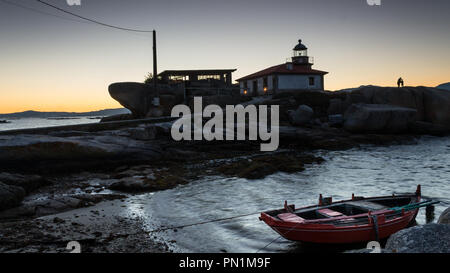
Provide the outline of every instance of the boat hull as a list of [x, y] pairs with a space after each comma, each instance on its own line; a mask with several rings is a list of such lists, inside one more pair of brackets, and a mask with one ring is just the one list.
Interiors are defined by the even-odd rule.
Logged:
[[261, 213], [260, 219], [283, 237], [292, 241], [315, 243], [340, 244], [368, 242], [383, 239], [409, 226], [415, 220], [420, 206], [424, 206], [431, 201], [421, 202], [421, 188], [419, 184], [415, 193], [411, 194], [374, 197], [366, 198], [352, 195], [352, 199], [335, 202], [330, 198], [323, 199], [320, 194], [319, 204], [296, 209], [294, 205], [289, 205], [285, 202], [284, 208]]
[[261, 219], [274, 230], [279, 233], [282, 237], [292, 241], [315, 243], [343, 244], [350, 243], [356, 243], [374, 241], [386, 238], [398, 231], [405, 228], [413, 222], [419, 210], [411, 211], [400, 217], [387, 221], [378, 222], [378, 232], [374, 224], [354, 226], [337, 227], [333, 225], [315, 224], [293, 224], [280, 222], [275, 220], [270, 216], [266, 214], [261, 214]]

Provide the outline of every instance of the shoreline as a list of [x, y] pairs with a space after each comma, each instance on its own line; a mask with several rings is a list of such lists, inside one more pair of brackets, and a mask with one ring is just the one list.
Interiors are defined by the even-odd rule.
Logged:
[[[158, 242], [158, 236], [147, 234], [138, 218], [132, 215], [118, 216], [125, 210], [126, 204], [139, 194], [169, 189], [195, 181], [200, 177], [214, 175], [243, 177], [249, 179], [259, 179], [276, 172], [301, 172], [311, 164], [319, 164], [325, 160], [315, 155], [317, 150], [345, 150], [368, 144], [377, 145], [414, 144], [418, 136], [408, 135], [368, 135], [350, 134], [341, 129], [331, 128], [282, 126], [280, 133], [280, 148], [278, 152], [259, 152], [259, 142], [175, 142], [170, 139], [168, 130], [170, 123], [142, 123], [135, 121], [123, 128], [123, 122], [113, 123], [114, 130], [72, 131], [49, 132], [51, 136], [39, 134], [48, 129], [33, 135], [21, 134], [15, 131], [13, 135], [0, 134], [0, 138], [9, 139], [13, 145], [6, 148], [16, 147], [15, 158], [10, 164], [2, 164], [3, 177], [17, 177], [16, 185], [36, 185], [27, 190], [27, 195], [20, 205], [0, 211], [0, 226], [7, 238], [16, 238], [4, 243], [0, 251], [19, 252], [68, 252], [62, 245], [77, 238], [85, 244], [87, 252], [171, 252], [166, 242]], [[105, 147], [111, 140], [111, 136], [125, 138], [119, 142], [120, 149]], [[68, 150], [63, 146], [65, 142], [79, 145]], [[106, 149], [107, 153], [99, 155], [99, 148]], [[76, 157], [78, 148], [84, 152]], [[111, 234], [106, 234], [105, 230], [111, 230]], [[47, 153], [39, 153], [41, 148]], [[41, 158], [36, 160], [37, 152]], [[41, 139], [37, 145], [35, 139]]]

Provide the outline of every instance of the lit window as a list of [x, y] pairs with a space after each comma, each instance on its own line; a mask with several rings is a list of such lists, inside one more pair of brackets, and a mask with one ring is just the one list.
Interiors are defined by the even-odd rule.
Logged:
[[246, 95], [247, 94], [247, 90], [244, 90], [244, 94]]
[[198, 80], [207, 80], [211, 79], [220, 80], [220, 75], [199, 75], [198, 78]]

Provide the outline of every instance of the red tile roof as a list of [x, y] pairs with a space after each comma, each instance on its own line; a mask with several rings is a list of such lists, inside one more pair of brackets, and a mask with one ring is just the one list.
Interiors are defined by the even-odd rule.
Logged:
[[298, 65], [292, 64], [293, 67], [290, 71], [287, 67], [287, 64], [285, 63], [268, 68], [252, 74], [251, 74], [236, 80], [239, 81], [253, 79], [275, 74], [286, 74], [309, 75], [324, 75], [329, 73], [327, 72], [313, 69], [309, 66], [303, 65]]

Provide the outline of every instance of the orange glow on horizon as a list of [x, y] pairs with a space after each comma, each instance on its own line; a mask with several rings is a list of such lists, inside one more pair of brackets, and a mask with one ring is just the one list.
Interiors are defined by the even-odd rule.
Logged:
[[[84, 92], [78, 92], [70, 89], [65, 92], [60, 92], [60, 90], [37, 90], [33, 91], [20, 89], [16, 89], [9, 87], [10, 92], [0, 92], [0, 114], [19, 112], [30, 110], [48, 112], [84, 112], [95, 111], [104, 109], [119, 108], [123, 107], [108, 95], [107, 88], [100, 90]], [[405, 81], [405, 86], [423, 86], [434, 87], [440, 84], [448, 82], [445, 73], [442, 73], [436, 77], [427, 77], [417, 80], [413, 77], [407, 77], [407, 72], [400, 75], [393, 75], [391, 79], [377, 80], [373, 79], [369, 76], [356, 79], [351, 76], [338, 78], [331, 73], [325, 76], [325, 89], [332, 91], [348, 88], [354, 88], [363, 85], [392, 86], [396, 86], [396, 81], [399, 76], [403, 77]], [[22, 93], [28, 93], [23, 97]]]

